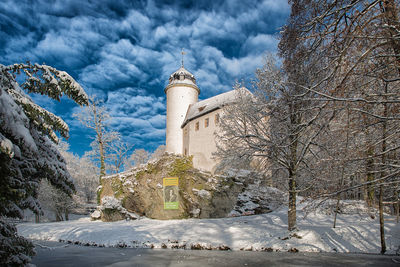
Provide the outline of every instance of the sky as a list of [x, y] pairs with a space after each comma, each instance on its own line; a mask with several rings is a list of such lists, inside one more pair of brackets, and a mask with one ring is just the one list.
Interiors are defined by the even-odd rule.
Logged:
[[[110, 129], [119, 132], [125, 141], [136, 149], [143, 148], [150, 151], [165, 143], [166, 100], [164, 89], [168, 82], [169, 76], [181, 66], [181, 49], [185, 50], [184, 62], [185, 68], [194, 74], [201, 92], [198, 99], [205, 99], [232, 89], [235, 81], [244, 81], [246, 86], [250, 88], [256, 69], [262, 67], [263, 57], [267, 52], [276, 53], [280, 29], [285, 23], [290, 12], [290, 8], [286, 0], [233, 1], [177, 1], [167, 0], [163, 1], [75, 0], [1, 0], [0, 5], [0, 64], [6, 65], [23, 62], [46, 64], [68, 72], [85, 90], [89, 95], [102, 99], [111, 117], [109, 124]], [[81, 108], [65, 97], [60, 103], [41, 96], [33, 95], [33, 101], [61, 117], [70, 127], [69, 149], [80, 156], [89, 150], [94, 133], [78, 122], [72, 115], [81, 112]]]

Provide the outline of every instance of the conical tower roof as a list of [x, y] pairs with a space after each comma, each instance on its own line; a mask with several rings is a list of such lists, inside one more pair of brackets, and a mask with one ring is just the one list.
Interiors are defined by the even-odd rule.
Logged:
[[171, 74], [169, 78], [169, 84], [180, 83], [187, 83], [196, 85], [196, 80], [193, 74], [191, 73], [182, 66], [178, 69], [178, 70]]
[[166, 87], [164, 91], [166, 92], [169, 88], [176, 86], [185, 86], [193, 88], [197, 90], [198, 94], [200, 93], [200, 89], [198, 87], [196, 83], [196, 80], [193, 74], [191, 73], [182, 66], [178, 69], [178, 70], [171, 74], [169, 78], [169, 83]]

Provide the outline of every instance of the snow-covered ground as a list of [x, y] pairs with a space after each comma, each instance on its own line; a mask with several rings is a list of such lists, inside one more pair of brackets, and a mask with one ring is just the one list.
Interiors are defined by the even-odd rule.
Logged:
[[[71, 242], [78, 244], [105, 246], [165, 248], [253, 250], [280, 251], [338, 252], [349, 252], [380, 253], [379, 222], [377, 218], [371, 219], [367, 214], [339, 214], [336, 229], [332, 228], [333, 215], [318, 213], [310, 213], [305, 219], [303, 211], [298, 210], [298, 224], [299, 230], [295, 235], [289, 236], [287, 229], [287, 209], [282, 207], [277, 210], [268, 214], [220, 219], [201, 219], [173, 220], [154, 220], [145, 218], [133, 221], [108, 222], [92, 221], [88, 218], [84, 218], [74, 221], [36, 224], [32, 223], [25, 223], [17, 226], [19, 234], [31, 239]], [[386, 216], [385, 226], [387, 250], [389, 254], [399, 253], [400, 243], [400, 224], [397, 224], [394, 217]]]

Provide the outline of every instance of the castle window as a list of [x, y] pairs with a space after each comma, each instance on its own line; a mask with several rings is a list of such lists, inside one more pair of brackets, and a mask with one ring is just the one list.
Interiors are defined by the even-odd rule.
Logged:
[[209, 125], [209, 118], [206, 118], [205, 121], [205, 127], [206, 129]]
[[196, 122], [195, 126], [195, 130], [198, 131], [199, 129], [199, 122]]
[[215, 115], [215, 124], [216, 126], [219, 122], [220, 117], [218, 113], [216, 114]]

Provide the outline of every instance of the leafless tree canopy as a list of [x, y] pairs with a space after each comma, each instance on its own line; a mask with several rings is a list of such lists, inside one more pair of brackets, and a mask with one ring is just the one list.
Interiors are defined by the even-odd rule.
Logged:
[[[317, 199], [338, 198], [363, 198], [372, 208], [377, 202], [381, 211], [383, 201], [398, 201], [399, 187], [399, 151], [400, 57], [400, 43], [399, 2], [392, 0], [371, 1], [353, 0], [332, 1], [312, 0], [290, 0], [291, 14], [281, 33], [279, 52], [282, 62], [279, 66], [271, 56], [267, 56], [264, 67], [258, 70], [252, 96], [238, 93], [237, 103], [227, 107], [221, 124], [222, 132], [218, 136], [218, 156], [222, 158], [222, 165], [232, 161], [235, 166], [249, 165], [261, 167], [278, 186], [286, 185], [289, 195], [288, 203], [289, 207], [288, 219], [289, 231], [296, 228], [296, 193]], [[383, 217], [381, 216], [381, 233], [383, 228]], [[382, 242], [382, 253], [386, 248]]]

